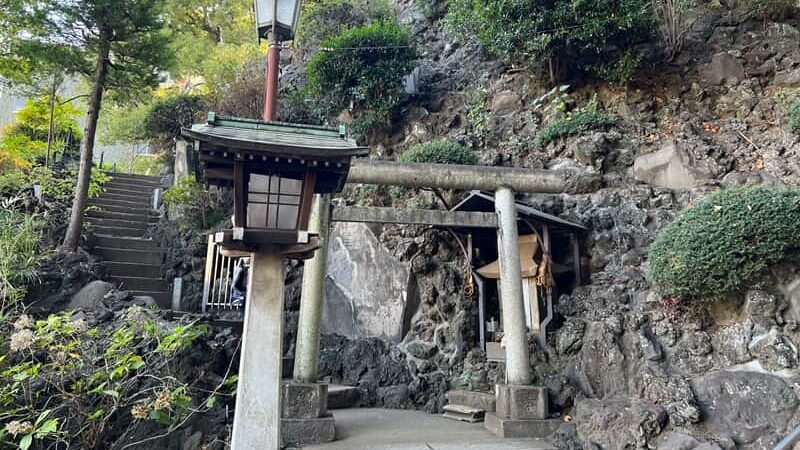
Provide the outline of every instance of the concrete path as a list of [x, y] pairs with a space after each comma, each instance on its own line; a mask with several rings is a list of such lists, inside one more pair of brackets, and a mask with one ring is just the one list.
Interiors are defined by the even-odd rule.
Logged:
[[337, 441], [315, 446], [303, 447], [303, 450], [555, 450], [551, 444], [542, 440], [528, 439], [499, 439], [485, 430], [482, 423], [470, 424], [445, 419], [440, 416], [417, 411], [374, 409], [345, 409], [332, 411], [336, 422]]

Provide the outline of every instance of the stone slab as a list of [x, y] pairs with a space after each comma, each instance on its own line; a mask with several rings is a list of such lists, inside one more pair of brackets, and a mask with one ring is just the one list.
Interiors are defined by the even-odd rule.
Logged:
[[325, 281], [323, 311], [321, 328], [323, 334], [338, 334], [352, 339], [369, 338], [379, 338], [394, 342], [400, 342], [410, 327], [411, 319], [419, 307], [419, 301], [415, 278], [406, 264], [401, 262], [386, 249], [366, 224], [338, 222], [334, 224], [330, 236], [327, 263], [327, 275]]
[[313, 419], [327, 416], [327, 403], [328, 385], [316, 383], [299, 383], [291, 381], [282, 383], [282, 419]]
[[314, 445], [323, 443], [332, 442], [335, 438], [335, 422], [333, 416], [310, 419], [281, 419], [281, 440], [284, 447], [289, 445], [296, 446]]
[[485, 411], [482, 409], [470, 407], [465, 405], [450, 404], [443, 407], [444, 411], [442, 416], [446, 418], [471, 423], [482, 422], [484, 419]]
[[492, 412], [496, 411], [496, 398], [494, 394], [490, 393], [462, 390], [451, 390], [446, 393], [448, 402], [452, 404], [465, 405], [481, 409], [488, 412]]
[[485, 413], [484, 427], [489, 431], [496, 436], [504, 438], [549, 438], [553, 436], [562, 423], [562, 421], [557, 419], [537, 420], [518, 420], [498, 417], [495, 413]]
[[500, 417], [508, 418], [516, 420], [529, 420], [531, 419], [542, 420], [549, 418], [549, 411], [548, 396], [546, 388], [531, 386], [499, 385], [496, 386], [496, 411]]
[[359, 393], [357, 388], [351, 386], [335, 385], [329, 385], [328, 390], [328, 394], [327, 409], [340, 409], [353, 407], [358, 403], [359, 397]]

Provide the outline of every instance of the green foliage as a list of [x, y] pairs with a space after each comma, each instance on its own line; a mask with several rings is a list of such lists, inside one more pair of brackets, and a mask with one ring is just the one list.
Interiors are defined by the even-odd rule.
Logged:
[[589, 71], [598, 78], [610, 83], [623, 85], [632, 79], [639, 67], [643, 58], [642, 54], [629, 50], [623, 53], [616, 61], [594, 64], [588, 67]]
[[[226, 55], [240, 55], [240, 50], [245, 48], [254, 55], [259, 52], [253, 25], [253, 0], [166, 0], [165, 15], [167, 19], [169, 32], [172, 38], [170, 53], [175, 54], [175, 61], [171, 69], [174, 79], [183, 80], [195, 76], [200, 76], [208, 82], [213, 78], [212, 73], [220, 69], [218, 57]], [[244, 60], [236, 58], [235, 63], [240, 63]], [[211, 87], [212, 92], [217, 87]]]
[[537, 135], [533, 143], [539, 147], [543, 147], [557, 139], [595, 129], [605, 128], [614, 125], [617, 121], [616, 117], [601, 110], [596, 99], [592, 99], [586, 106], [569, 111], [553, 118]]
[[797, 251], [800, 246], [800, 190], [791, 188], [758, 186], [754, 187], [722, 189], [709, 195], [685, 211], [658, 234], [649, 251], [651, 275], [662, 295], [692, 301], [712, 300], [740, 292], [761, 279], [769, 268]]
[[163, 137], [171, 139], [180, 136], [181, 128], [189, 126], [202, 114], [206, 112], [207, 107], [204, 100], [198, 96], [190, 95], [181, 94], [158, 100], [151, 106], [145, 119], [145, 128], [149, 137]]
[[170, 333], [163, 337], [156, 350], [162, 352], [173, 355], [191, 347], [196, 339], [208, 333], [209, 329], [206, 325], [198, 324], [200, 325], [184, 325], [178, 326]]
[[745, 18], [751, 19], [770, 20], [783, 20], [794, 16], [798, 14], [798, 3], [794, 0], [746, 0], [742, 2], [742, 7]]
[[[42, 189], [42, 195], [47, 199], [56, 203], [65, 204], [71, 203], [74, 192], [77, 173], [73, 170], [67, 170], [56, 172], [51, 169], [40, 166], [36, 166], [29, 169], [12, 171], [0, 176], [0, 197], [12, 197], [31, 193], [33, 185], [39, 185]], [[90, 179], [89, 198], [98, 197], [103, 191], [104, 184], [110, 180], [109, 176], [102, 171], [94, 170]]]
[[[31, 167], [39, 158], [43, 158], [46, 153], [49, 130], [50, 102], [48, 97], [29, 98], [23, 107], [17, 114], [15, 122], [6, 127], [0, 141], [0, 174], [15, 169]], [[54, 109], [54, 131], [52, 151], [54, 156], [56, 152], [68, 150], [73, 143], [79, 142], [82, 136], [77, 119], [82, 113], [70, 103], [61, 104], [57, 97]]]
[[406, 29], [395, 23], [375, 23], [349, 30], [334, 38], [325, 41], [320, 45], [326, 49], [317, 53], [308, 64], [308, 87], [311, 94], [321, 98], [329, 114], [334, 115], [351, 106], [356, 113], [371, 111], [377, 116], [385, 119], [403, 96], [403, 77], [410, 72], [417, 54], [410, 34]]
[[[114, 417], [126, 417], [133, 421], [151, 421], [165, 432], [174, 431], [192, 412], [204, 412], [215, 405], [208, 400], [230, 395], [222, 384], [210, 396], [203, 391], [196, 391], [172, 374], [178, 374], [176, 359], [196, 344], [192, 337], [203, 331], [205, 326], [197, 324], [181, 324], [176, 327], [153, 318], [143, 309], [132, 305], [121, 319], [104, 328], [89, 328], [84, 320], [73, 317], [70, 312], [49, 315], [40, 321], [26, 315], [14, 317], [6, 316], [0, 323], [0, 346], [3, 350], [0, 360], [0, 421], [4, 426], [0, 434], [0, 448], [22, 448], [26, 442], [35, 443], [36, 448], [103, 448], [118, 432], [107, 426], [107, 421]], [[171, 342], [169, 351], [158, 350], [166, 342]], [[204, 395], [197, 402], [193, 395]]]
[[[4, 44], [0, 59], [0, 75], [23, 81], [24, 77], [19, 76], [21, 66], [30, 78], [50, 67], [57, 67], [65, 74], [85, 75], [92, 83], [100, 82], [122, 99], [144, 87], [156, 85], [160, 80], [159, 70], [167, 67], [170, 61], [170, 52], [165, 51], [169, 36], [164, 31], [163, 0], [133, 0], [122, 2], [107, 0], [93, 0], [77, 2], [66, 2], [58, 0], [19, 0], [5, 3], [0, 12], [0, 41]], [[95, 79], [97, 58], [104, 53], [104, 48], [108, 48], [110, 64], [104, 80]]]
[[800, 133], [800, 98], [794, 101], [789, 108], [789, 127], [790, 131], [796, 134]]
[[415, 145], [399, 156], [399, 160], [403, 162], [429, 163], [452, 164], [473, 165], [478, 164], [479, 160], [477, 155], [467, 148], [459, 143], [445, 140], [438, 140]]
[[43, 221], [41, 216], [21, 212], [14, 205], [22, 200], [18, 199], [4, 200], [0, 208], [0, 316], [9, 307], [23, 298], [26, 291], [26, 285], [36, 279], [38, 266], [43, 256], [39, 246], [41, 240]]
[[625, 54], [635, 55], [635, 45], [652, 38], [657, 28], [654, 21], [655, 15], [652, 0], [601, 0], [597, 1], [579, 0], [450, 0], [447, 22], [449, 28], [466, 37], [475, 38], [487, 52], [513, 63], [517, 63], [541, 71], [549, 71], [551, 83], [563, 78], [559, 72], [563, 65], [567, 72], [580, 71], [601, 76], [612, 75], [617, 78], [630, 73], [630, 66], [639, 57], [627, 56], [627, 62], [620, 66], [620, 60]]
[[177, 211], [186, 217], [192, 226], [204, 229], [215, 224], [221, 217], [210, 217], [211, 207], [214, 203], [216, 194], [207, 187], [197, 181], [193, 175], [182, 179], [174, 186], [168, 189], [164, 192], [163, 199], [165, 205]]
[[296, 34], [297, 45], [305, 51], [316, 50], [321, 42], [335, 37], [350, 29], [373, 23], [393, 22], [397, 15], [387, 0], [317, 0], [305, 2]]
[[467, 120], [471, 128], [474, 135], [480, 139], [485, 139], [489, 134], [489, 121], [491, 117], [489, 113], [489, 95], [488, 90], [484, 87], [478, 87], [467, 91], [465, 101], [467, 108]]

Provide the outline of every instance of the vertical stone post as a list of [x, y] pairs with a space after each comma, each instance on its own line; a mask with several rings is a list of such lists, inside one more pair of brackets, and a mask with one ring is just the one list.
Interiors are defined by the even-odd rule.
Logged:
[[281, 427], [281, 387], [284, 287], [284, 259], [277, 248], [264, 248], [252, 254], [246, 303], [234, 421], [231, 446], [232, 450], [278, 450], [281, 445], [280, 433]]
[[318, 373], [320, 334], [320, 327], [322, 315], [330, 223], [330, 194], [315, 195], [309, 225], [309, 232], [318, 234], [322, 245], [315, 253], [313, 258], [306, 261], [304, 270], [293, 376], [295, 381], [305, 383], [317, 383]]
[[501, 274], [500, 283], [504, 337], [506, 349], [506, 361], [507, 383], [511, 385], [529, 385], [531, 381], [531, 373], [527, 340], [527, 335], [522, 286], [516, 204], [513, 191], [508, 188], [500, 188], [495, 194], [495, 208], [499, 218], [498, 237], [498, 248]]

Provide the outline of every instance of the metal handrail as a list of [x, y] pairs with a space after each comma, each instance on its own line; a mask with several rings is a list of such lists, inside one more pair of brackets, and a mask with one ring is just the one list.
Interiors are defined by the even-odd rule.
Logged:
[[787, 436], [776, 445], [772, 450], [792, 450], [793, 446], [800, 438], [800, 424]]

